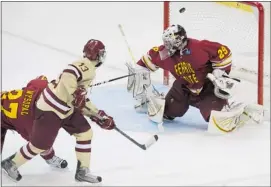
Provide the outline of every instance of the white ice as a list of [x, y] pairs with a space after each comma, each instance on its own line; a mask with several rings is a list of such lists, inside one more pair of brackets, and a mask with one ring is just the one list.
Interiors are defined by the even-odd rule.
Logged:
[[[92, 144], [91, 169], [94, 173], [103, 176], [103, 185], [107, 186], [142, 185], [166, 185], [197, 186], [201, 185], [226, 186], [246, 185], [266, 186], [270, 185], [270, 118], [268, 114], [265, 121], [262, 125], [248, 125], [233, 133], [221, 136], [216, 136], [206, 133], [207, 126], [197, 109], [191, 108], [183, 118], [170, 123], [165, 123], [165, 132], [160, 134], [156, 124], [151, 123], [144, 114], [137, 114], [133, 109], [131, 95], [126, 92], [126, 79], [96, 87], [91, 90], [90, 97], [97, 106], [105, 110], [114, 117], [119, 128], [143, 144], [151, 135], [159, 134], [159, 141], [146, 151], [141, 150], [115, 131], [106, 131], [91, 123], [94, 133]], [[162, 3], [108, 3], [14, 3], [3, 2], [2, 7], [2, 24], [3, 28], [2, 41], [2, 90], [21, 88], [31, 79], [39, 75], [44, 74], [50, 79], [56, 78], [63, 68], [81, 55], [83, 44], [92, 37], [103, 40], [107, 47], [108, 53], [106, 64], [98, 69], [95, 83], [127, 74], [124, 62], [130, 58], [117, 27], [119, 23], [123, 24], [129, 42], [137, 59], [152, 46], [160, 44], [162, 25]], [[66, 159], [69, 163], [69, 169], [65, 171], [53, 170], [38, 156], [20, 168], [23, 178], [17, 185], [22, 186], [75, 186], [74, 178], [76, 159], [74, 149], [75, 139], [61, 129], [54, 145], [57, 155]], [[17, 151], [25, 142], [17, 133], [9, 132], [6, 138], [2, 158], [5, 158]], [[256, 101], [256, 84], [244, 81], [239, 88], [238, 97], [246, 101]], [[168, 87], [161, 85], [161, 71], [152, 76], [155, 84], [159, 90], [167, 91]], [[264, 106], [269, 114], [270, 109], [270, 93], [266, 91]], [[10, 186], [15, 184], [2, 176], [2, 186]]]

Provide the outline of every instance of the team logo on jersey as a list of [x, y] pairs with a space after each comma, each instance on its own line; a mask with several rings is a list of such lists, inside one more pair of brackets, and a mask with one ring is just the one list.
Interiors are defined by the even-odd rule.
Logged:
[[184, 48], [183, 54], [186, 55], [190, 55], [191, 54], [191, 50], [190, 50], [186, 48], [185, 50]]

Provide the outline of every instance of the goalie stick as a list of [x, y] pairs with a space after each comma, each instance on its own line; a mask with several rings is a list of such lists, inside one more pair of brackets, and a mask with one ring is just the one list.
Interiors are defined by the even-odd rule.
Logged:
[[134, 63], [136, 64], [136, 61], [131, 49], [129, 44], [126, 38], [126, 36], [124, 32], [123, 28], [121, 24], [118, 25], [118, 26], [122, 36], [125, 42], [130, 55]]
[[[132, 138], [117, 127], [115, 125], [114, 130], [116, 130], [118, 132], [133, 143], [139, 147], [144, 150], [146, 150], [158, 140], [158, 135], [153, 135], [145, 144], [141, 144], [134, 139]], [[91, 109], [86, 106], [84, 107], [91, 112], [93, 116], [94, 116], [100, 119], [101, 120], [105, 120], [100, 116], [98, 115], [93, 113]]]
[[241, 80], [236, 78], [231, 77], [227, 75], [222, 75], [222, 77], [227, 78], [233, 79], [234, 80], [238, 82], [241, 82]]

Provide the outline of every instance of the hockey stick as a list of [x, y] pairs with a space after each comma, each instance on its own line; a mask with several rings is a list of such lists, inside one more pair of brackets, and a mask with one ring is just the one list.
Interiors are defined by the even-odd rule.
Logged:
[[125, 78], [131, 76], [135, 75], [135, 73], [133, 74], [126, 75], [119, 77], [115, 78], [105, 81], [97, 83], [93, 85], [90, 85], [90, 87], [99, 86], [99, 85], [114, 81]]
[[[142, 149], [145, 150], [156, 142], [157, 142], [158, 138], [158, 135], [155, 135], [150, 138], [145, 144], [141, 144], [132, 138], [117, 127], [115, 125], [114, 129], [126, 138]], [[91, 114], [91, 115], [96, 117], [100, 120], [102, 121], [105, 120], [105, 119], [98, 115], [94, 113], [93, 112], [91, 109], [86, 106], [83, 107], [86, 108]]]
[[144, 150], [146, 150], [158, 140], [158, 136], [156, 135], [152, 136], [145, 144], [141, 144], [139, 143], [128, 135], [121, 130], [117, 127], [114, 128], [114, 129], [125, 137], [139, 147]]
[[136, 63], [136, 61], [130, 47], [125, 35], [124, 31], [121, 24], [118, 25], [118, 26], [122, 36], [123, 36], [123, 38], [125, 41], [127, 47], [130, 55], [134, 63]]
[[236, 78], [233, 78], [227, 75], [222, 75], [222, 77], [227, 78], [229, 78], [234, 80], [238, 82], [241, 82], [241, 80]]

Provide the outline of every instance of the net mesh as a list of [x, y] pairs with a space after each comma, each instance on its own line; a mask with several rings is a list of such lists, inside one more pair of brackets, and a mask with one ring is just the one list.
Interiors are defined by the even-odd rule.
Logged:
[[[205, 39], [218, 42], [228, 46], [233, 51], [233, 69], [231, 73], [234, 76], [257, 84], [258, 76], [258, 54], [259, 56], [258, 47], [259, 40], [258, 36], [259, 30], [259, 13], [258, 8], [241, 3], [231, 2], [224, 3], [220, 2], [169, 2], [169, 25], [174, 24], [180, 24], [186, 29], [188, 37], [199, 39]], [[262, 69], [264, 80], [264, 85], [270, 87], [270, 72], [269, 74], [270, 63], [270, 2], [262, 2], [265, 10], [265, 20], [264, 24], [265, 28], [264, 41], [264, 69]], [[169, 75], [169, 84], [172, 84], [174, 79], [173, 76]], [[186, 9], [184, 13], [180, 13], [179, 10], [184, 7]]]

